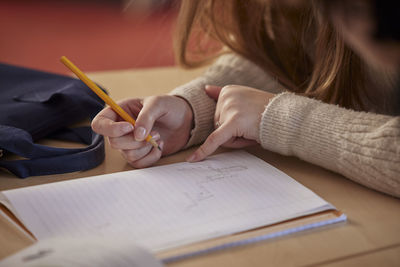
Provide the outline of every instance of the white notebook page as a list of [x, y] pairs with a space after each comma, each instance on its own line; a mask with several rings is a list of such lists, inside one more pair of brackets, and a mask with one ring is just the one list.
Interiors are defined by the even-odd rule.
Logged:
[[180, 163], [157, 167], [116, 173], [17, 189], [2, 192], [11, 205], [16, 215], [39, 240], [59, 236], [102, 235], [127, 235], [135, 240], [137, 244], [150, 250], [156, 252], [186, 244], [271, 224], [295, 217], [333, 208], [330, 204], [288, 176], [262, 160], [243, 151], [236, 151], [216, 155], [198, 163]]

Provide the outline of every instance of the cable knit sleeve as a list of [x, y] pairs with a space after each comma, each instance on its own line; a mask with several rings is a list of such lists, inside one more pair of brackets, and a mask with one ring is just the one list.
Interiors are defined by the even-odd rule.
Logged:
[[370, 113], [353, 111], [290, 93], [282, 93], [272, 99], [263, 113], [260, 128], [260, 135], [261, 145], [266, 149], [286, 155], [292, 155], [339, 173], [363, 185], [400, 198], [400, 117], [389, 116]]
[[205, 85], [215, 85], [219, 86], [234, 85], [243, 85], [269, 91], [273, 93], [277, 93], [282, 91], [281, 86], [270, 76], [264, 71], [253, 63], [246, 59], [235, 54], [226, 54], [219, 57], [213, 65], [208, 68], [204, 74], [196, 79], [173, 90], [170, 94], [182, 97], [191, 105], [194, 115], [194, 129], [192, 130], [191, 137], [186, 147], [201, 143], [206, 139], [213, 129], [213, 121], [216, 105], [215, 101], [207, 96], [204, 90]]

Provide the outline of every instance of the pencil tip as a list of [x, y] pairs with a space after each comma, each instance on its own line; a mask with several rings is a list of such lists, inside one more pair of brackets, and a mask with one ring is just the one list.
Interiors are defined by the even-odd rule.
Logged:
[[157, 148], [161, 151], [163, 150], [161, 148], [158, 144]]

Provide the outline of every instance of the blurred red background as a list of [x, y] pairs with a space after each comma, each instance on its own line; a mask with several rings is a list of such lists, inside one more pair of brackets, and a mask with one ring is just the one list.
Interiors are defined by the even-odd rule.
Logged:
[[172, 46], [172, 33], [177, 13], [176, 5], [162, 3], [150, 8], [152, 12], [145, 12], [134, 5], [134, 1], [12, 1], [0, 1], [0, 62], [34, 68], [59, 73], [70, 73], [58, 60], [63, 55], [68, 57], [86, 72], [91, 71], [167, 66], [174, 65]]

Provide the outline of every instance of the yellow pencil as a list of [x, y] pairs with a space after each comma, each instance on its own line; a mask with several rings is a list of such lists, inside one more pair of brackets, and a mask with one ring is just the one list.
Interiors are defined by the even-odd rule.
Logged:
[[[94, 92], [107, 104], [121, 117], [126, 121], [135, 126], [135, 120], [126, 112], [114, 101], [105, 93], [91, 80], [78, 68], [68, 59], [64, 55], [59, 60], [67, 67], [83, 82]], [[149, 135], [144, 139], [150, 143], [156, 148], [158, 148], [161, 152], [161, 149], [151, 135]]]

